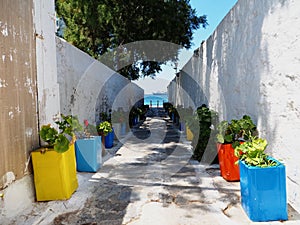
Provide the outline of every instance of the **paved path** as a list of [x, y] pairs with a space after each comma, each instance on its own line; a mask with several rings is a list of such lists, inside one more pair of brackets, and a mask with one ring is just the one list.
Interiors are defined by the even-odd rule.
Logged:
[[[119, 144], [112, 149], [108, 150], [111, 154], [104, 163], [102, 168], [96, 173], [78, 173], [79, 188], [68, 201], [56, 201], [41, 203], [34, 203], [32, 208], [19, 217], [4, 222], [15, 224], [82, 224], [113, 225], [186, 225], [206, 224], [210, 225], [237, 224], [283, 224], [279, 222], [265, 223], [252, 223], [245, 214], [240, 205], [239, 182], [227, 182], [219, 176], [219, 166], [204, 166], [191, 159], [192, 153], [190, 144], [178, 130], [173, 127], [168, 118], [157, 117], [147, 118], [145, 122], [132, 130], [131, 134], [121, 140]], [[291, 213], [292, 217], [286, 224], [299, 224], [299, 216]]]

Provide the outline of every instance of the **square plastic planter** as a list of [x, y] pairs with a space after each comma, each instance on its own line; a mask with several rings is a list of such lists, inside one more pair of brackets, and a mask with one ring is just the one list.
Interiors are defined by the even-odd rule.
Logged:
[[192, 141], [193, 139], [193, 134], [189, 127], [187, 125], [186, 127], [186, 138], [188, 141]]
[[105, 137], [105, 147], [107, 148], [111, 148], [113, 147], [114, 135], [114, 128], [111, 133], [110, 131]]
[[234, 149], [232, 146], [232, 144], [223, 144], [217, 143], [218, 156], [220, 168], [221, 175], [225, 180], [230, 181], [238, 181], [240, 180], [240, 176], [239, 165], [235, 163], [239, 160], [238, 159], [234, 154]]
[[246, 165], [243, 161], [239, 161], [240, 173], [241, 201], [242, 206], [245, 211], [250, 219], [255, 222], [261, 222], [281, 220], [287, 220], [288, 218], [287, 208], [286, 189], [286, 178], [285, 167], [283, 164], [272, 158], [270, 158], [278, 162], [277, 166], [265, 168], [255, 167]]
[[66, 152], [62, 153], [58, 153], [52, 149], [41, 148], [31, 153], [34, 175], [34, 180], [36, 196], [37, 201], [62, 200], [69, 199], [78, 186], [78, 182], [76, 172], [76, 162], [75, 157], [74, 144], [72, 144]]
[[82, 172], [97, 172], [101, 166], [102, 162], [102, 153], [101, 136], [95, 136], [90, 138], [80, 139], [76, 140], [75, 144], [76, 156], [77, 167], [77, 171]]

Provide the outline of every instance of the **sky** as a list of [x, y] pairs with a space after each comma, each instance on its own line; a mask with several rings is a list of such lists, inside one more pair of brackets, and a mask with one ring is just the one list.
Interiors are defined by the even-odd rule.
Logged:
[[[179, 57], [178, 67], [178, 71], [185, 65], [192, 55], [194, 50], [198, 48], [203, 40], [207, 40], [214, 31], [218, 25], [230, 10], [234, 6], [238, 0], [190, 0], [191, 7], [197, 10], [196, 11], [198, 16], [207, 15], [208, 25], [205, 29], [201, 27], [198, 30], [194, 31], [192, 48], [188, 50], [184, 50], [182, 54]], [[167, 86], [170, 82], [175, 76], [174, 66], [167, 62], [167, 65], [162, 67], [163, 71], [156, 75], [156, 79], [149, 78], [142, 78], [137, 81], [133, 81], [145, 90], [145, 94], [151, 94], [152, 92], [156, 92], [167, 91]]]

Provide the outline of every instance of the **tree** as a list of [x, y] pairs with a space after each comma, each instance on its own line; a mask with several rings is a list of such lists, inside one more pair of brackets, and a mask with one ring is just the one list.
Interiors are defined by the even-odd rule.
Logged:
[[[83, 0], [56, 0], [56, 9], [58, 16], [63, 19], [66, 24], [63, 36], [66, 40], [95, 58], [100, 60], [104, 54], [107, 61], [108, 57], [112, 62], [110, 66], [127, 78], [133, 80], [137, 79], [141, 76], [155, 76], [155, 73], [161, 71], [161, 65], [169, 60], [174, 61], [177, 59], [179, 49], [170, 51], [162, 49], [162, 51], [168, 52], [164, 58], [165, 62], [153, 60], [146, 52], [137, 51], [129, 46], [124, 47], [125, 44], [132, 43], [137, 41], [154, 40], [170, 42], [188, 49], [191, 45], [193, 31], [199, 28], [207, 26], [207, 20], [205, 15], [197, 17], [195, 9], [192, 9], [188, 0]], [[120, 67], [121, 61], [127, 62]]]

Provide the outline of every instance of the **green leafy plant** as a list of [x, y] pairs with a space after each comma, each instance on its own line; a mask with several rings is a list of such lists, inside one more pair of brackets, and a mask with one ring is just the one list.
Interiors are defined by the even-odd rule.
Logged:
[[70, 141], [66, 136], [65, 134], [59, 132], [49, 124], [47, 125], [42, 125], [40, 132], [40, 135], [41, 139], [48, 143], [48, 147], [53, 148], [56, 152], [61, 153], [62, 153], [68, 150], [70, 142]]
[[47, 125], [42, 125], [40, 132], [40, 136], [42, 139], [43, 140], [49, 144], [49, 146], [53, 146], [56, 140], [58, 135], [58, 131], [49, 124]]
[[211, 151], [211, 152], [215, 151], [215, 146], [213, 143], [209, 142], [211, 135], [215, 136], [214, 131], [215, 133], [214, 127], [216, 126], [218, 119], [218, 113], [210, 109], [204, 104], [202, 106], [198, 107], [196, 113], [198, 121], [198, 125], [199, 129], [198, 133], [198, 137], [194, 135], [194, 139], [191, 144], [196, 143], [196, 145], [194, 149], [193, 157], [199, 161], [201, 160], [203, 155], [205, 151]]
[[67, 115], [61, 114], [60, 117], [55, 120], [55, 123], [60, 127], [58, 128], [62, 131], [60, 132], [63, 133], [67, 134], [71, 136], [76, 135], [76, 133], [84, 131], [83, 130], [83, 128], [78, 119], [77, 116], [69, 115]]
[[137, 108], [137, 110], [140, 120], [144, 120], [146, 118], [146, 114], [148, 109], [145, 105], [141, 105], [141, 106]]
[[263, 139], [258, 137], [254, 137], [249, 134], [249, 140], [235, 147], [234, 153], [239, 159], [240, 160], [244, 161], [247, 165], [259, 167], [267, 167], [276, 166], [277, 164], [278, 163], [271, 159], [269, 159], [269, 157], [265, 152], [267, 145], [268, 144], [266, 139]]
[[100, 135], [108, 136], [106, 135], [110, 132], [112, 132], [112, 127], [111, 123], [107, 121], [105, 121], [101, 122], [97, 127], [97, 130]]
[[41, 126], [40, 135], [41, 139], [47, 143], [49, 148], [53, 148], [56, 152], [61, 153], [62, 153], [68, 150], [71, 142], [75, 136], [75, 132], [78, 132], [82, 130], [82, 126], [80, 125], [78, 120], [77, 117], [72, 116], [70, 115], [66, 116], [62, 114], [54, 120], [56, 124], [57, 124], [59, 129], [58, 130], [53, 127], [49, 124]]
[[83, 134], [79, 137], [84, 138], [90, 138], [92, 136], [96, 136], [98, 135], [97, 128], [95, 125], [89, 123], [88, 120], [85, 119], [84, 122], [84, 127]]
[[222, 143], [232, 143], [232, 146], [235, 147], [239, 145], [241, 141], [245, 141], [249, 140], [249, 137], [253, 135], [256, 136], [257, 134], [257, 129], [250, 116], [246, 115], [244, 115], [240, 120], [232, 119], [230, 123], [228, 121], [224, 121], [220, 122], [217, 126], [217, 130], [218, 132], [216, 135], [217, 142]]

